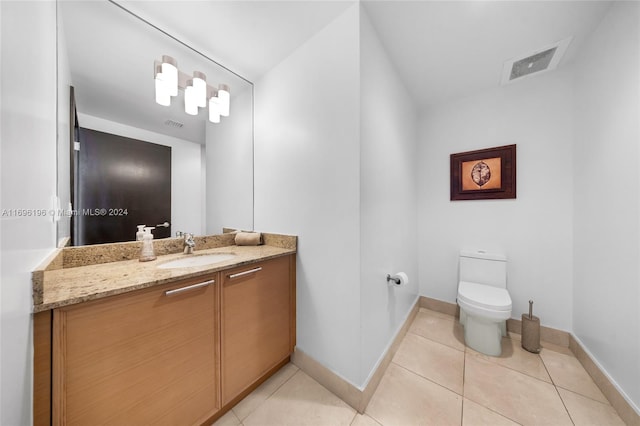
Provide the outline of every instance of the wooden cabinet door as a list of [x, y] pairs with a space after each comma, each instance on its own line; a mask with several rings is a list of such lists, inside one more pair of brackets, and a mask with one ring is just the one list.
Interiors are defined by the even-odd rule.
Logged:
[[220, 409], [219, 386], [219, 350], [217, 306], [217, 274], [206, 278], [192, 279], [54, 310], [54, 341], [53, 414], [54, 424], [77, 425], [189, 425], [202, 423]]
[[223, 405], [229, 402], [263, 375], [289, 356], [292, 350], [293, 304], [294, 295], [290, 273], [292, 255], [223, 272], [221, 304], [222, 338], [221, 348]]

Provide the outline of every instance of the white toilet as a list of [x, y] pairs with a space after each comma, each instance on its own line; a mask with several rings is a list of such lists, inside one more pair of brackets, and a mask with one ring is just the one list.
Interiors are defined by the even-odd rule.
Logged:
[[463, 251], [459, 255], [459, 280], [457, 302], [460, 307], [460, 321], [464, 328], [464, 336], [466, 345], [477, 351], [490, 356], [499, 356], [501, 352], [501, 342], [502, 336], [506, 336], [506, 320], [511, 317], [512, 302], [506, 287], [506, 257], [499, 254], [493, 254], [482, 251]]

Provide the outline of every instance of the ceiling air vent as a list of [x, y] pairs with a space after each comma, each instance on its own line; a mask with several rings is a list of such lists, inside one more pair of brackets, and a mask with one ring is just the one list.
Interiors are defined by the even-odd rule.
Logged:
[[167, 126], [175, 128], [182, 128], [184, 125], [184, 123], [179, 122], [169, 119], [168, 119], [163, 123]]
[[563, 56], [572, 38], [568, 38], [525, 55], [506, 61], [503, 68], [501, 85], [507, 84], [515, 80], [519, 80], [539, 73], [555, 69]]

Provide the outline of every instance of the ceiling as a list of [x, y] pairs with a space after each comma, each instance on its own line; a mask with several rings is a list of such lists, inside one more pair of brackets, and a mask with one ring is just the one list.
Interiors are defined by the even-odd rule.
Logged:
[[[424, 107], [440, 103], [499, 85], [503, 64], [507, 60], [528, 55], [539, 49], [569, 37], [574, 37], [559, 67], [570, 64], [586, 38], [603, 17], [611, 1], [500, 1], [362, 0], [365, 9], [398, 71], [417, 104]], [[192, 44], [212, 54], [214, 58], [253, 81], [270, 70], [300, 45], [356, 1], [311, 1], [300, 0], [278, 1], [171, 1], [153, 2], [122, 0], [122, 4]]]
[[605, 14], [610, 2], [584, 1], [365, 1], [364, 6], [387, 52], [416, 103], [423, 107], [428, 107], [499, 85], [504, 61], [518, 57], [525, 57], [539, 49], [571, 36], [573, 39], [559, 65], [559, 69], [572, 62], [588, 34], [593, 31]]
[[228, 67], [249, 80], [254, 81], [269, 71], [307, 40], [347, 9], [354, 1], [313, 1], [299, 0], [277, 1], [246, 1], [242, 0], [228, 1], [215, 0], [201, 1], [145, 1], [117, 0], [115, 1], [155, 25]]
[[[76, 99], [78, 112], [204, 145], [207, 114], [203, 109], [196, 117], [184, 113], [183, 95], [173, 98], [169, 108], [155, 104], [153, 64], [165, 54], [177, 59], [179, 69], [189, 74], [195, 71], [204, 72], [210, 85], [226, 84], [231, 87], [232, 106], [236, 95], [251, 88], [251, 82], [271, 69], [305, 41], [345, 10], [352, 2], [179, 1], [115, 1], [115, 5], [106, 1], [59, 1], [59, 20], [60, 42], [64, 47], [59, 50], [61, 64], [66, 56]], [[182, 127], [167, 126], [166, 120], [182, 123]], [[233, 117], [223, 118], [222, 125]], [[246, 116], [251, 117], [252, 111], [246, 111]]]
[[[73, 83], [98, 88], [91, 96], [84, 90], [78, 91], [78, 106], [91, 106], [90, 114], [184, 139], [203, 143], [205, 117], [202, 111], [198, 117], [187, 117], [178, 101], [168, 109], [148, 100], [153, 99], [152, 62], [165, 53], [178, 58], [179, 69], [204, 71], [209, 81], [224, 82], [236, 88], [257, 80], [357, 1], [291, 1], [175, 1], [148, 1], [114, 0], [120, 5], [196, 50], [191, 50], [107, 1], [60, 1], [68, 46]], [[507, 60], [531, 54], [536, 50], [571, 36], [573, 40], [558, 68], [571, 63], [586, 38], [602, 19], [611, 2], [597, 1], [390, 1], [362, 0], [362, 4], [398, 72], [417, 105], [427, 107], [499, 85], [503, 64]], [[184, 129], [173, 129], [163, 125], [166, 118], [185, 123]], [[104, 75], [106, 70], [112, 73], [110, 84], [97, 84], [93, 79]], [[138, 117], [144, 121], [144, 126], [133, 123]]]

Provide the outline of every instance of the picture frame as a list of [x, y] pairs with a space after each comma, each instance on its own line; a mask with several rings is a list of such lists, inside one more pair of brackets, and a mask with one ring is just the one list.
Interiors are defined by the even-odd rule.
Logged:
[[452, 154], [450, 156], [450, 200], [452, 200], [516, 199], [516, 144], [510, 145]]

